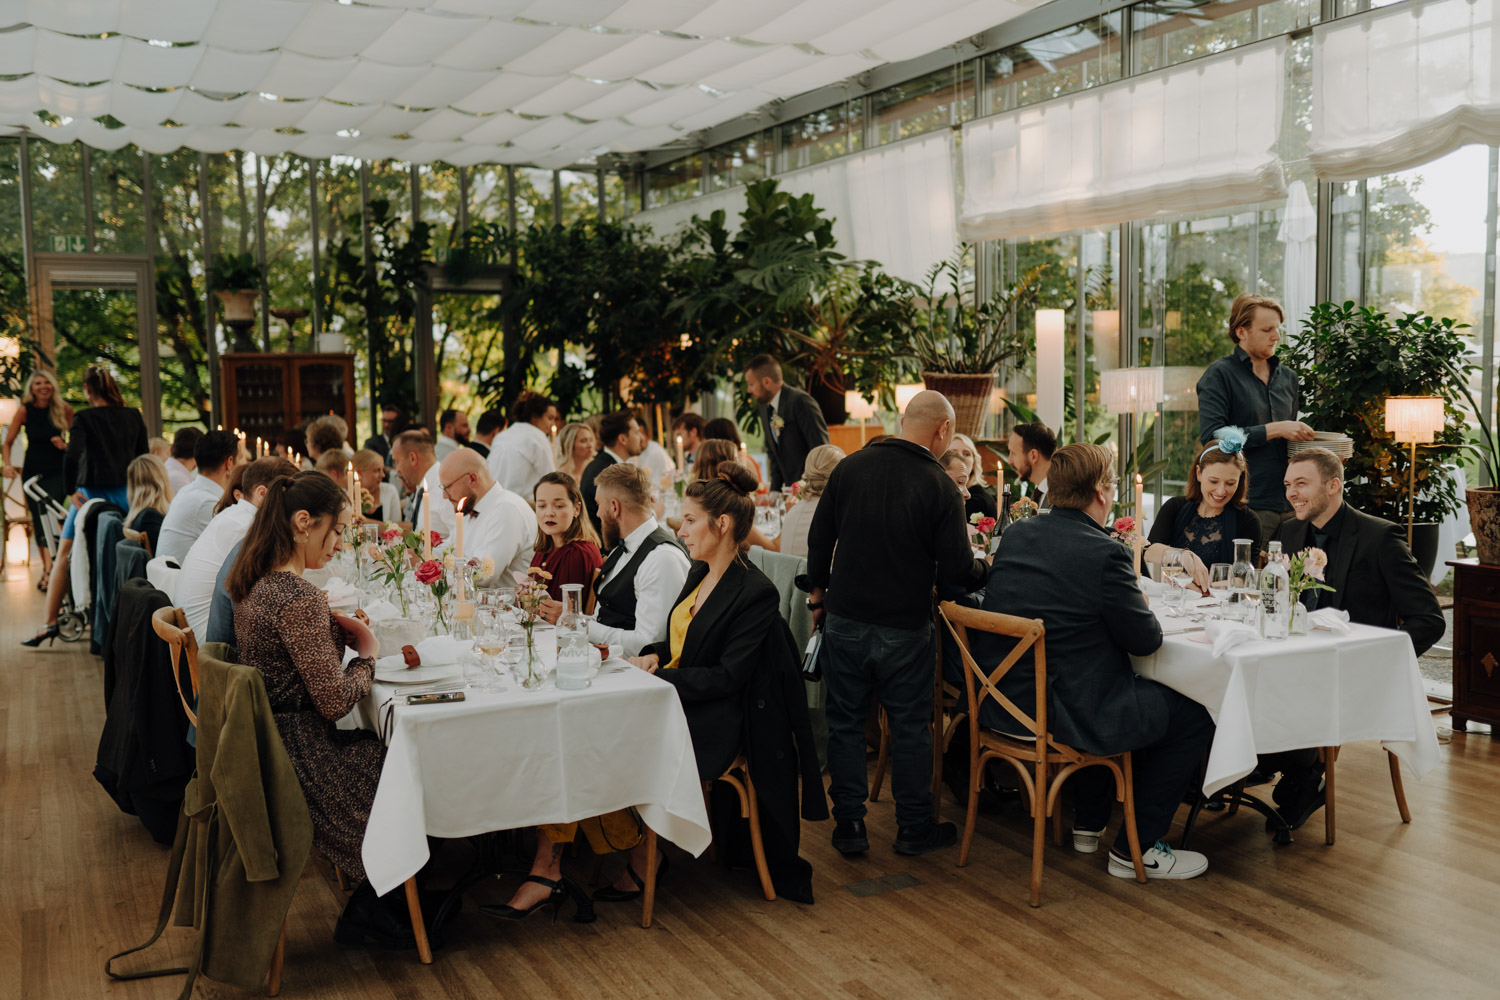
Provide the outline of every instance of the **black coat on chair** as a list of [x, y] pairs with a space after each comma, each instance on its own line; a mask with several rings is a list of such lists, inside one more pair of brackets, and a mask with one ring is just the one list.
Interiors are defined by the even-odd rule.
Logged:
[[[797, 649], [780, 613], [778, 591], [761, 571], [737, 558], [689, 625], [677, 667], [660, 669], [656, 675], [676, 687], [687, 718], [701, 781], [716, 780], [743, 751], [757, 792], [767, 863], [778, 894], [811, 902], [811, 866], [799, 857], [800, 818], [823, 820], [828, 814], [806, 704]], [[707, 575], [708, 564], [695, 561], [674, 607], [687, 597]], [[668, 639], [642, 651], [657, 654], [663, 665], [672, 660]]]

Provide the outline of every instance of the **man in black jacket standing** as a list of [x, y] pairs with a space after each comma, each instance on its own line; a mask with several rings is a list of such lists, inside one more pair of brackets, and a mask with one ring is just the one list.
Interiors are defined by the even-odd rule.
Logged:
[[[1442, 637], [1447, 627], [1435, 595], [1413, 556], [1398, 525], [1351, 508], [1342, 499], [1342, 461], [1327, 449], [1311, 448], [1299, 452], [1287, 466], [1284, 481], [1285, 495], [1295, 517], [1281, 526], [1276, 535], [1288, 556], [1314, 546], [1324, 551], [1329, 561], [1323, 579], [1333, 590], [1308, 590], [1302, 597], [1311, 610], [1324, 607], [1343, 608], [1356, 623], [1401, 630], [1409, 635], [1418, 657]], [[1259, 771], [1266, 776], [1279, 770], [1284, 775], [1272, 792], [1278, 809], [1293, 830], [1301, 826], [1324, 802], [1324, 769], [1314, 748], [1261, 756]]]
[[809, 534], [808, 579], [815, 622], [826, 622], [820, 660], [827, 689], [829, 791], [837, 824], [832, 843], [844, 855], [869, 850], [864, 821], [867, 794], [865, 727], [872, 696], [885, 708], [891, 729], [891, 784], [899, 826], [894, 848], [900, 854], [920, 854], [956, 843], [956, 826], [932, 820], [932, 704], [935, 666], [932, 624], [933, 587], [975, 589], [983, 579], [984, 564], [972, 557], [960, 493], [937, 460], [953, 439], [954, 409], [940, 393], [925, 390], [914, 397], [903, 416], [900, 435], [863, 448], [836, 465], [814, 515]]
[[807, 392], [784, 385], [780, 363], [769, 355], [761, 354], [752, 359], [746, 367], [745, 375], [749, 391], [756, 401], [769, 460], [769, 489], [778, 491], [800, 480], [807, 455], [815, 447], [830, 442], [821, 407]]
[[[1054, 452], [1048, 477], [1051, 513], [1014, 522], [1003, 536], [985, 589], [982, 610], [1044, 621], [1049, 700], [1048, 730], [1058, 741], [1094, 755], [1132, 751], [1136, 826], [1148, 879], [1191, 879], [1207, 870], [1207, 859], [1195, 852], [1170, 850], [1163, 841], [1179, 805], [1195, 782], [1202, 756], [1212, 739], [1213, 725], [1205, 708], [1183, 695], [1135, 673], [1130, 657], [1150, 655], [1162, 645], [1162, 629], [1138, 587], [1130, 549], [1112, 538], [1106, 529], [1116, 492], [1111, 453], [1098, 445], [1080, 442]], [[1073, 840], [1077, 852], [1094, 853], [1110, 818], [1116, 788], [1107, 768], [1082, 768], [1070, 781], [1077, 803]], [[1000, 680], [999, 691], [1034, 718], [1036, 677], [1030, 651]], [[976, 662], [992, 670], [1016, 644], [1011, 638], [971, 632], [971, 647]], [[1019, 723], [990, 699], [979, 712], [981, 725], [1014, 735], [1026, 735]], [[1123, 822], [1110, 852], [1108, 871], [1119, 878], [1135, 878]]]

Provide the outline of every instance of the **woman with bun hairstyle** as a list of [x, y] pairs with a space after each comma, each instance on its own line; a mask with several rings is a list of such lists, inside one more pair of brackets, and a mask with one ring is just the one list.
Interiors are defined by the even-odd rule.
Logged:
[[[750, 496], [758, 484], [752, 472], [729, 462], [713, 478], [688, 484], [678, 536], [683, 539], [694, 562], [670, 617], [667, 640], [647, 647], [631, 662], [677, 688], [688, 723], [701, 780], [714, 781], [744, 752], [760, 803], [759, 817], [768, 864], [777, 893], [799, 902], [812, 903], [811, 866], [798, 856], [800, 817], [818, 821], [828, 816], [809, 720], [800, 668], [800, 652], [779, 612], [779, 594], [770, 579], [740, 556], [755, 513]], [[625, 877], [639, 886], [647, 860], [644, 844], [634, 850]], [[721, 856], [749, 843], [721, 827], [716, 834], [721, 843]], [[634, 898], [640, 891], [621, 891], [618, 883], [594, 896], [605, 901]]]

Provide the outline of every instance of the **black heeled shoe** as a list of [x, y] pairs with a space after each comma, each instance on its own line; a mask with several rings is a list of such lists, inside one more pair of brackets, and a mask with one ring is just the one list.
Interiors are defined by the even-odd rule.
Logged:
[[46, 626], [44, 630], [31, 638], [20, 642], [23, 647], [38, 648], [45, 639], [50, 646], [61, 633], [58, 624], [54, 623]]
[[[645, 884], [643, 877], [636, 872], [628, 862], [626, 872], [638, 888], [634, 890], [619, 889], [611, 885], [597, 890], [593, 895], [593, 900], [599, 902], [628, 902], [639, 898], [643, 895]], [[669, 866], [669, 857], [664, 853], [657, 867], [656, 880], [659, 885]]]
[[565, 875], [555, 881], [538, 875], [529, 875], [523, 880], [547, 886], [550, 890], [549, 895], [526, 909], [521, 909], [508, 905], [484, 904], [479, 907], [480, 913], [505, 919], [520, 920], [551, 903], [553, 923], [557, 922], [563, 898], [571, 898], [575, 904], [574, 922], [589, 923], [596, 919], [592, 902], [582, 888]]
[[378, 947], [393, 950], [408, 950], [416, 948], [415, 935], [410, 925], [399, 916], [392, 906], [386, 904], [366, 881], [354, 890], [336, 924], [334, 932], [334, 942], [345, 947], [358, 947], [371, 940]]

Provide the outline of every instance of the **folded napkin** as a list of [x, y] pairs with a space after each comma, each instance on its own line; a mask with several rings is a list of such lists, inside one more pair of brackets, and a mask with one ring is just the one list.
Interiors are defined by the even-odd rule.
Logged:
[[1215, 657], [1222, 656], [1231, 649], [1245, 642], [1251, 641], [1259, 638], [1258, 630], [1244, 623], [1221, 620], [1207, 622], [1205, 629], [1213, 644], [1212, 652]]
[[1313, 612], [1308, 617], [1310, 627], [1328, 630], [1338, 634], [1349, 634], [1351, 630], [1348, 612], [1344, 610], [1331, 607], [1326, 607]]
[[[449, 636], [432, 636], [419, 641], [415, 646], [423, 667], [452, 665], [458, 663], [460, 654], [469, 649], [472, 643], [467, 641], [462, 642]], [[405, 668], [405, 661], [399, 650], [394, 655], [381, 657], [376, 664], [377, 670], [393, 670]]]
[[358, 596], [358, 589], [355, 585], [344, 580], [340, 577], [335, 576], [329, 578], [323, 588], [327, 594], [330, 604], [345, 602]]
[[1145, 576], [1138, 577], [1138, 585], [1143, 594], [1149, 597], [1162, 595], [1164, 591], [1163, 585]]
[[363, 605], [363, 609], [372, 623], [400, 616], [400, 611], [395, 605], [383, 599], [378, 598]]

